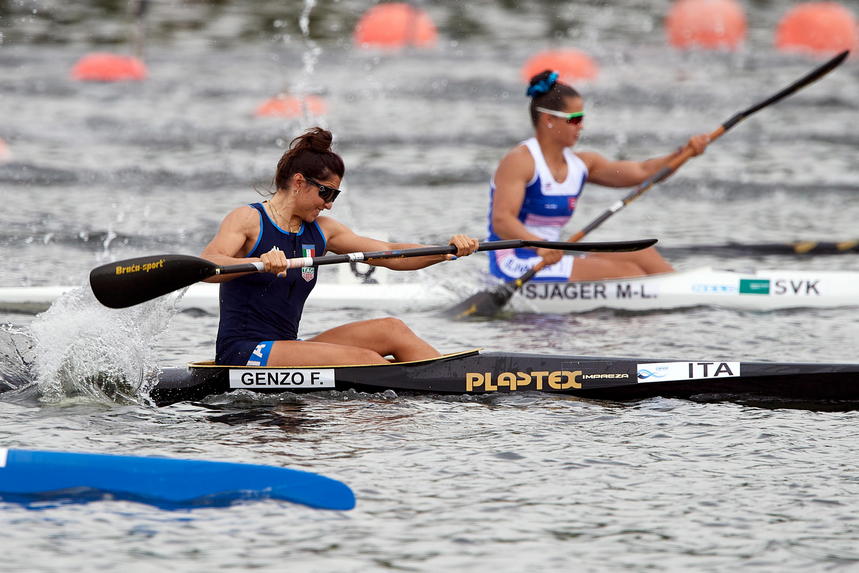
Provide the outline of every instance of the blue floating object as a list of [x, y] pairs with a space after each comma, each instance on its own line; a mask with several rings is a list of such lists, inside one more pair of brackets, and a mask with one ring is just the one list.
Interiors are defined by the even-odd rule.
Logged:
[[237, 501], [261, 499], [284, 500], [320, 509], [349, 510], [355, 507], [355, 498], [351, 489], [344, 483], [318, 474], [281, 467], [210, 461], [81, 453], [26, 450], [0, 448], [0, 499], [19, 502], [51, 500], [87, 501], [109, 497], [140, 502], [168, 509], [208, 506], [225, 506]]

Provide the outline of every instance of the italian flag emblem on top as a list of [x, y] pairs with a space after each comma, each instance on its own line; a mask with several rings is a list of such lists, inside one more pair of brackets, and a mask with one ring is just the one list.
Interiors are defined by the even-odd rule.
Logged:
[[[308, 282], [314, 279], [315, 273], [316, 268], [312, 266], [306, 267], [301, 267], [301, 275], [304, 280]], [[305, 257], [315, 257], [315, 245], [302, 245], [302, 255]]]

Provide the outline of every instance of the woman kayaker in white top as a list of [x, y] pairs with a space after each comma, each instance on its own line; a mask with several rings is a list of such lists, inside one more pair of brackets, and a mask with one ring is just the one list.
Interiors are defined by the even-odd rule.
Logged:
[[[563, 240], [560, 233], [572, 215], [585, 182], [590, 181], [607, 187], [628, 187], [640, 184], [668, 164], [671, 159], [689, 147], [694, 155], [702, 154], [710, 141], [707, 134], [692, 136], [684, 146], [671, 154], [643, 161], [611, 160], [595, 152], [575, 152], [571, 150], [578, 140], [584, 125], [584, 99], [575, 89], [557, 80], [557, 73], [546, 70], [532, 78], [527, 93], [531, 97], [530, 112], [535, 131], [534, 136], [508, 152], [498, 165], [491, 184], [489, 239]], [[593, 253], [573, 256], [557, 250], [541, 249], [522, 249], [490, 252], [490, 273], [506, 281], [517, 278], [543, 259], [547, 264], [532, 281], [585, 280], [638, 276], [673, 271], [672, 267], [653, 247], [647, 250], [625, 253]]]

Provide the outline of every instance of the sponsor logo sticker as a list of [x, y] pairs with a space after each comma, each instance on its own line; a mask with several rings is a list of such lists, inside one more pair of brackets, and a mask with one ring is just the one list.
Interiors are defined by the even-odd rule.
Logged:
[[148, 272], [152, 270], [164, 268], [165, 260], [163, 258], [156, 261], [142, 264], [134, 264], [126, 266], [119, 265], [115, 267], [115, 274], [118, 275], [141, 272]]
[[334, 369], [276, 369], [267, 368], [263, 369], [230, 369], [229, 374], [230, 389], [249, 388], [285, 388], [306, 389], [335, 388]]
[[731, 294], [737, 292], [737, 287], [732, 285], [718, 284], [707, 284], [701, 283], [699, 284], [693, 284], [691, 288], [692, 292], [706, 294]]
[[740, 362], [700, 362], [671, 362], [638, 364], [637, 373], [638, 382], [660, 382], [733, 377], [740, 377]]
[[615, 380], [630, 379], [630, 373], [596, 373], [594, 374], [583, 374], [579, 377], [583, 380]]
[[509, 389], [509, 391], [524, 390], [556, 390], [579, 389], [583, 387], [578, 377], [583, 374], [580, 370], [572, 371], [562, 370], [560, 371], [503, 372], [496, 373], [490, 372], [466, 372], [465, 377], [466, 392], [493, 392], [502, 389]]
[[770, 295], [770, 280], [766, 279], [741, 279], [740, 282], [739, 293], [743, 294], [766, 295]]

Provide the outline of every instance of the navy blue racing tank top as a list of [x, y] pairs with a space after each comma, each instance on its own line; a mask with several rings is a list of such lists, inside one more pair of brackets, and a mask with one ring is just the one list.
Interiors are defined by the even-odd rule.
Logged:
[[[288, 269], [285, 278], [278, 278], [276, 274], [262, 272], [244, 275], [220, 284], [220, 319], [216, 347], [216, 362], [220, 364], [244, 364], [250, 351], [262, 341], [277, 340], [295, 340], [306, 299], [316, 284], [318, 268], [314, 267]], [[326, 239], [317, 222], [302, 224], [298, 232], [292, 233], [281, 229], [268, 215], [261, 202], [249, 205], [258, 211], [260, 218], [260, 229], [256, 243], [246, 257], [258, 257], [276, 247], [283, 251], [287, 258], [323, 255], [326, 248]]]

